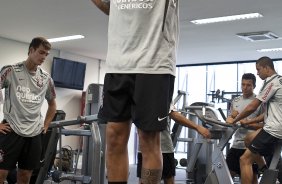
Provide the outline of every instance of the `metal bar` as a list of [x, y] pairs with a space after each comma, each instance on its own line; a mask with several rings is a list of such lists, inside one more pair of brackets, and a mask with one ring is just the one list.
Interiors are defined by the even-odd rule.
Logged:
[[100, 133], [99, 126], [97, 122], [94, 122], [91, 127], [92, 137], [93, 154], [92, 159], [92, 171], [91, 175], [92, 179], [92, 184], [101, 184], [100, 171], [101, 167], [102, 149]]
[[199, 153], [200, 150], [202, 146], [203, 142], [199, 142], [194, 145], [194, 150], [193, 148], [192, 154], [190, 158], [188, 158], [188, 162], [187, 169], [186, 167], [187, 172], [193, 172], [195, 167], [195, 164], [197, 160]]
[[91, 136], [91, 132], [90, 130], [74, 129], [61, 129], [61, 132], [60, 133], [67, 136], [69, 135], [82, 136]]
[[44, 159], [44, 164], [40, 169], [36, 180], [36, 184], [40, 184], [44, 183], [44, 181], [46, 177], [49, 167], [49, 166], [56, 151], [58, 139], [59, 139], [59, 135], [57, 133], [57, 128], [53, 128], [51, 134], [46, 151]]
[[78, 116], [77, 119], [68, 120], [52, 121], [49, 127], [49, 128], [60, 127], [74, 125], [76, 125], [84, 123], [92, 123], [93, 121], [97, 121], [98, 119], [97, 114], [93, 115], [85, 116]]

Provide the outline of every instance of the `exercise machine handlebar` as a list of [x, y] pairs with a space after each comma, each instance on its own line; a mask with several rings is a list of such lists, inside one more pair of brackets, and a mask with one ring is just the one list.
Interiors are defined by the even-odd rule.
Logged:
[[[213, 118], [208, 117], [206, 116], [206, 112], [207, 110], [212, 111], [214, 112], [214, 108], [208, 106], [202, 105], [204, 106], [190, 106], [185, 108], [193, 112], [202, 122], [210, 125], [214, 125], [214, 124], [226, 127], [233, 127], [238, 125], [233, 125], [225, 123], [219, 120], [217, 120]], [[201, 111], [202, 113], [201, 115], [198, 111]]]
[[213, 124], [219, 125], [225, 127], [230, 127], [239, 126], [236, 124], [232, 124], [224, 123], [219, 120], [214, 120], [216, 119], [210, 118], [208, 117], [198, 113], [199, 112], [195, 112], [195, 113], [199, 119], [205, 123], [209, 124], [210, 125], [215, 125]]

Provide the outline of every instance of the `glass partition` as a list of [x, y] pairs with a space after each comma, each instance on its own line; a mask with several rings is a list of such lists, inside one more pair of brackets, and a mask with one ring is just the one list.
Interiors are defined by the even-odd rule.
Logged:
[[[227, 117], [227, 109], [229, 108], [230, 102], [235, 96], [241, 95], [241, 78], [244, 73], [253, 73], [256, 77], [256, 87], [253, 91], [258, 94], [263, 82], [257, 75], [255, 61], [250, 61], [246, 62], [236, 62], [229, 64], [220, 64], [193, 66], [185, 66], [177, 67], [175, 81], [174, 98], [177, 94], [178, 90], [186, 91], [188, 95], [187, 98], [187, 106], [195, 102], [204, 102], [213, 104], [216, 109], [221, 108]], [[187, 152], [187, 147], [185, 142], [179, 142], [176, 148], [176, 152]], [[277, 60], [273, 63], [278, 74], [282, 74], [282, 60]], [[184, 137], [187, 136], [187, 129], [183, 128], [180, 137]], [[182, 100], [179, 101], [181, 102], [177, 104], [175, 108], [181, 108], [183, 104]], [[218, 117], [222, 120], [220, 113], [218, 111]], [[181, 156], [176, 155], [176, 159]], [[180, 154], [182, 156], [186, 156], [184, 155]]]

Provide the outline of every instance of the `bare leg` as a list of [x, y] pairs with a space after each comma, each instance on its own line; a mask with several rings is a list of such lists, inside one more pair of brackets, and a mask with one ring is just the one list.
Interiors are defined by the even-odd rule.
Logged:
[[255, 162], [252, 159], [252, 157], [253, 153], [248, 149], [247, 149], [244, 154], [240, 157], [240, 161], [241, 177], [241, 183], [244, 184], [250, 184], [252, 183], [253, 175], [252, 164]]
[[130, 133], [131, 123], [128, 121], [120, 123], [108, 122], [106, 129], [106, 146], [107, 144], [106, 153], [106, 161], [107, 173], [108, 181], [111, 182], [126, 182], [128, 179], [129, 167], [128, 156], [128, 152], [127, 145]]
[[146, 132], [138, 129], [140, 147], [142, 154], [142, 159], [141, 182], [143, 184], [159, 184], [161, 180], [162, 168], [162, 155], [160, 147], [160, 132]]
[[[252, 132], [246, 135], [245, 140], [244, 139], [246, 147], [248, 147], [251, 143], [252, 141], [261, 130], [262, 129], [259, 129], [254, 132]], [[259, 155], [258, 154], [255, 158], [256, 162], [259, 167], [260, 168], [261, 168], [266, 165], [266, 161], [265, 161], [264, 157], [263, 157]]]
[[174, 177], [169, 177], [171, 178], [165, 178], [164, 180], [164, 184], [175, 184], [174, 179]]
[[4, 170], [0, 169], [0, 184], [4, 183], [4, 182], [6, 179], [9, 171], [8, 170]]
[[257, 164], [261, 158], [261, 156], [257, 154], [252, 153], [249, 149], [247, 149], [244, 154], [240, 157], [240, 161], [241, 177], [241, 183], [244, 184], [251, 184], [255, 182], [254, 179], [254, 175], [252, 167], [252, 164], [256, 162]]
[[17, 176], [17, 184], [29, 184], [30, 179], [32, 175], [32, 170], [28, 170], [18, 169]]

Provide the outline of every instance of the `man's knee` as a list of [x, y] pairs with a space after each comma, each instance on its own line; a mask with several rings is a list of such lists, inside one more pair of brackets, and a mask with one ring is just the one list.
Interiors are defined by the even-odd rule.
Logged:
[[126, 123], [116, 123], [108, 125], [107, 126], [106, 139], [107, 145], [108, 145], [110, 149], [117, 149], [121, 148], [123, 149], [127, 147], [127, 143], [129, 138], [130, 130], [130, 125], [129, 125]]
[[25, 170], [19, 169], [17, 175], [17, 179], [18, 183], [23, 184], [28, 184], [30, 180], [32, 174], [32, 170]]
[[240, 157], [240, 165], [249, 165], [253, 163], [251, 163], [251, 159], [250, 155], [249, 155], [245, 153]]
[[151, 150], [156, 148], [157, 146], [157, 150], [160, 145], [160, 132], [151, 132], [139, 131], [139, 140], [141, 151], [142, 149], [146, 149], [150, 150], [151, 148]]
[[4, 181], [5, 181], [8, 174], [8, 170], [4, 170], [0, 169], [0, 184], [4, 183]]
[[248, 147], [249, 147], [250, 143], [251, 145], [251, 140], [250, 136], [246, 136], [244, 140], [245, 146]]
[[246, 157], [243, 156], [243, 154], [240, 158], [240, 165], [244, 165], [248, 162], [246, 162]]

